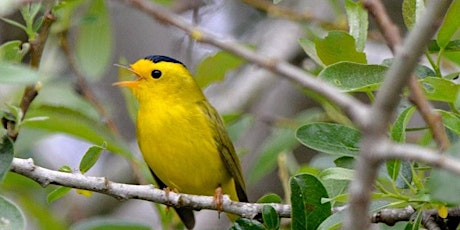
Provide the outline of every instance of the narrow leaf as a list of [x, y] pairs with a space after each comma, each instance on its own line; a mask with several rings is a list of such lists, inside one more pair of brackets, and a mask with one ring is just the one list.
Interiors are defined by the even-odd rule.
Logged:
[[425, 4], [423, 0], [404, 0], [402, 6], [402, 10], [403, 18], [404, 22], [407, 27], [408, 28], [412, 28], [414, 25], [420, 18], [425, 8]]
[[82, 174], [86, 173], [97, 161], [98, 160], [100, 155], [105, 148], [106, 143], [105, 143], [101, 146], [91, 146], [87, 151], [83, 157], [80, 163], [79, 169]]
[[47, 196], [47, 201], [49, 204], [52, 203], [57, 200], [65, 196], [71, 189], [72, 188], [66, 187], [60, 187], [50, 192]]
[[360, 52], [364, 50], [365, 43], [367, 39], [368, 21], [368, 15], [367, 10], [365, 10], [360, 2], [355, 2], [351, 0], [347, 0], [345, 3], [345, 8], [347, 13], [349, 32], [354, 38], [356, 42], [356, 50]]

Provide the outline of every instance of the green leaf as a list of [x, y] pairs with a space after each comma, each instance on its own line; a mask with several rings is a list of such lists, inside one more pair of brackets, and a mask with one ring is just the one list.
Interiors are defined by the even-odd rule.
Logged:
[[324, 39], [320, 39], [315, 42], [315, 46], [316, 50], [318, 56], [321, 60], [326, 66], [339, 62], [345, 61], [365, 64], [367, 62], [365, 53], [357, 51], [354, 38], [346, 32], [340, 31], [330, 31]]
[[388, 67], [380, 65], [370, 65], [346, 62], [341, 62], [329, 66], [324, 69], [319, 73], [318, 77], [331, 84], [335, 86], [345, 92], [368, 92], [377, 90], [379, 86], [383, 81]]
[[319, 57], [318, 57], [315, 45], [315, 43], [308, 39], [302, 38], [298, 41], [301, 46], [306, 54], [319, 65], [323, 67], [325, 66]]
[[[460, 40], [452, 40], [451, 42], [450, 40], [444, 48], [444, 52], [456, 52], [460, 51]], [[441, 49], [438, 44], [436, 40], [432, 40], [428, 45], [428, 51], [431, 53], [436, 53], [440, 51]]]
[[72, 188], [68, 187], [60, 187], [50, 192], [47, 196], [47, 201], [49, 204], [52, 203], [57, 200], [65, 196]]
[[437, 40], [439, 47], [444, 48], [445, 48], [451, 39], [458, 30], [460, 26], [460, 20], [458, 20], [458, 16], [460, 13], [460, 0], [454, 0], [451, 4], [449, 9], [448, 10], [444, 19], [443, 23], [439, 29], [437, 36]]
[[404, 0], [402, 6], [402, 10], [403, 18], [404, 22], [407, 27], [408, 28], [412, 28], [417, 21], [419, 20], [423, 13], [425, 8], [425, 4], [423, 0]]
[[135, 230], [149, 230], [151, 229], [148, 225], [140, 224], [135, 222], [118, 219], [102, 218], [94, 218], [94, 219], [82, 221], [71, 227], [70, 230]]
[[456, 101], [460, 86], [451, 81], [447, 79], [435, 77], [427, 77], [419, 81], [428, 99], [431, 100], [447, 102], [453, 103]]
[[280, 228], [280, 218], [277, 213], [275, 209], [272, 206], [268, 205], [264, 205], [262, 209], [262, 215], [263, 221], [265, 225], [267, 230], [276, 230]]
[[363, 52], [366, 40], [367, 40], [368, 18], [367, 10], [365, 10], [360, 2], [355, 2], [351, 0], [347, 0], [345, 3], [345, 8], [347, 13], [349, 32], [354, 38], [356, 42], [356, 51]]
[[83, 157], [80, 163], [79, 168], [81, 173], [83, 174], [87, 172], [97, 161], [102, 151], [106, 149], [106, 144], [105, 142], [101, 145], [103, 146], [91, 146], [87, 151]]
[[[460, 204], [460, 196], [458, 196], [458, 192], [460, 189], [460, 178], [459, 176], [448, 171], [443, 169], [433, 168], [431, 172], [430, 179], [427, 186], [431, 194], [432, 200], [445, 202], [451, 205], [456, 205]], [[455, 159], [460, 159], [460, 142], [456, 143], [447, 149], [445, 154], [457, 158]]]
[[444, 126], [458, 135], [460, 135], [460, 117], [457, 115], [455, 113], [442, 110], [438, 110], [442, 117], [442, 122]]
[[17, 40], [12, 40], [14, 41], [10, 41], [6, 42], [0, 46], [0, 62], [1, 62], [5, 61], [13, 63], [20, 63], [22, 60], [24, 56], [28, 51], [30, 46], [28, 43], [24, 43], [24, 45], [21, 41]]
[[269, 193], [264, 195], [258, 199], [257, 203], [282, 203], [282, 198], [277, 194], [273, 193]]
[[266, 229], [264, 225], [259, 222], [258, 221], [245, 218], [238, 218], [234, 223], [234, 225], [229, 229], [232, 230], [264, 230]]
[[65, 165], [61, 167], [57, 170], [60, 172], [62, 172], [71, 173], [72, 171], [71, 167], [67, 165]]
[[342, 156], [334, 160], [335, 165], [338, 167], [350, 169], [353, 169], [354, 167], [354, 159], [355, 158], [346, 156]]
[[107, 7], [104, 0], [93, 0], [89, 6], [80, 24], [78, 27], [76, 43], [76, 59], [79, 67], [86, 76], [93, 79], [100, 79], [108, 67], [111, 59], [112, 43], [112, 34], [110, 22], [110, 16], [107, 10]]
[[238, 67], [243, 63], [243, 59], [225, 51], [219, 51], [219, 52], [202, 60], [198, 66], [196, 71], [195, 78], [199, 86], [203, 88], [210, 84], [210, 83], [223, 80], [227, 72]]
[[415, 111], [415, 107], [414, 106], [410, 106], [406, 108], [399, 114], [391, 128], [390, 135], [392, 140], [400, 143], [405, 142], [406, 136], [406, 128], [409, 121], [412, 116], [413, 112]]
[[[289, 151], [293, 149], [298, 146], [298, 142], [295, 136], [297, 125], [294, 126], [290, 125], [276, 127], [273, 131], [271, 135], [265, 140], [262, 146], [262, 150], [254, 166], [250, 169], [248, 181], [251, 183], [255, 182], [264, 176], [271, 172], [276, 168], [277, 164], [278, 155], [283, 152]], [[298, 115], [292, 123], [297, 123], [301, 124], [310, 121], [314, 121], [318, 120], [322, 116], [323, 112], [317, 109], [309, 109]]]
[[25, 219], [23, 214], [16, 204], [8, 200], [4, 197], [0, 195], [0, 216], [1, 214], [0, 223], [0, 229], [5, 230], [20, 230], [25, 229]]
[[322, 183], [314, 176], [310, 174], [300, 174], [290, 178], [292, 213], [292, 229], [297, 229], [316, 230], [319, 225], [329, 216], [331, 215], [331, 206], [329, 202], [323, 204], [321, 201], [322, 198], [328, 198], [327, 192]]
[[4, 135], [0, 144], [0, 183], [2, 182], [5, 176], [8, 172], [14, 156], [14, 144], [12, 140], [7, 136], [5, 134], [5, 137]]
[[29, 110], [26, 117], [31, 117], [45, 115], [49, 117], [49, 119], [39, 122], [30, 122], [23, 125], [26, 127], [35, 128], [45, 130], [52, 132], [59, 132], [69, 134], [95, 144], [99, 144], [107, 141], [107, 149], [112, 152], [120, 154], [128, 159], [133, 159], [133, 157], [125, 143], [113, 134], [100, 120], [96, 120], [85, 115], [78, 111], [64, 107], [43, 105]]
[[354, 176], [354, 170], [350, 169], [342, 168], [338, 167], [334, 167], [332, 168], [328, 168], [324, 170], [319, 174], [319, 178], [322, 180], [346, 180], [350, 181], [353, 180]]
[[[407, 184], [404, 180], [411, 181], [412, 176], [410, 163], [408, 166], [408, 162], [403, 162], [400, 160], [389, 160], [386, 163], [387, 172], [394, 182], [395, 181], [399, 188], [407, 188]], [[412, 115], [415, 110], [415, 106], [410, 106], [405, 109], [399, 114], [391, 128], [390, 135], [392, 140], [401, 143], [405, 142], [406, 136], [406, 128], [409, 121]], [[403, 168], [401, 168], [401, 164], [404, 164]]]
[[38, 80], [39, 76], [39, 73], [35, 70], [28, 67], [24, 65], [18, 65], [4, 62], [0, 62], [0, 83], [5, 84], [12, 84], [29, 85], [34, 83]]
[[358, 130], [342, 125], [338, 124], [315, 122], [317, 123], [311, 123], [303, 126], [298, 129], [296, 134], [297, 138], [301, 143], [310, 148], [315, 150], [333, 155], [346, 156], [352, 157], [356, 156], [359, 150], [359, 143], [361, 135]]

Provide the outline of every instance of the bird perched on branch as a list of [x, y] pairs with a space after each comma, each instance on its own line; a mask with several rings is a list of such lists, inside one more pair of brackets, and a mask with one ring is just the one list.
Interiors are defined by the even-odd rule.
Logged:
[[[239, 160], [221, 118], [216, 110], [208, 101], [184, 64], [177, 60], [164, 56], [154, 55], [143, 58], [126, 68], [136, 76], [137, 80], [117, 82], [113, 84], [130, 88], [139, 103], [137, 118], [137, 133], [138, 143], [143, 156], [151, 170], [154, 178], [161, 188], [168, 188], [183, 193], [221, 197], [223, 193], [228, 194], [232, 200], [244, 202], [248, 201]], [[192, 208], [178, 207], [176, 211], [186, 227], [190, 229], [194, 227], [195, 221]], [[235, 215], [229, 215], [230, 219], [236, 219]]]

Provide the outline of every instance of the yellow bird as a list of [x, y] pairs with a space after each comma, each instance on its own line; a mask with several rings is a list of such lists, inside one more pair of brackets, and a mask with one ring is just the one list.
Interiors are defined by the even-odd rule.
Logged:
[[[183, 193], [213, 196], [219, 191], [229, 195], [232, 200], [246, 202], [248, 201], [240, 164], [234, 148], [229, 138], [221, 118], [216, 110], [208, 101], [184, 64], [177, 60], [166, 56], [152, 55], [136, 61], [128, 69], [137, 76], [137, 80], [117, 82], [113, 84], [130, 88], [139, 103], [137, 118], [137, 133], [138, 143], [143, 156], [151, 170], [156, 181], [161, 188], [168, 188]], [[193, 210], [189, 208], [174, 208], [187, 228], [192, 229], [195, 223]]]

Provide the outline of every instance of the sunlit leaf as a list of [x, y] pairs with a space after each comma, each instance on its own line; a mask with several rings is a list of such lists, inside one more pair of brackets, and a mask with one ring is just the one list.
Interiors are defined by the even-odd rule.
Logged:
[[201, 61], [197, 68], [196, 75], [195, 73], [195, 78], [200, 87], [203, 88], [213, 82], [220, 81], [224, 78], [226, 73], [231, 70], [235, 69], [243, 63], [243, 59], [236, 56], [225, 51], [221, 51], [211, 56], [207, 57]]
[[345, 61], [365, 64], [367, 62], [365, 53], [357, 51], [354, 38], [346, 32], [340, 31], [330, 31], [324, 39], [320, 39], [315, 42], [316, 52], [318, 56], [325, 65], [330, 65], [339, 62], [343, 62]]
[[404, 0], [402, 6], [402, 11], [404, 22], [408, 28], [412, 28], [415, 23], [419, 20], [425, 8], [425, 4], [423, 0]]
[[71, 189], [70, 187], [60, 187], [50, 192], [47, 197], [47, 201], [48, 203], [52, 203], [57, 200], [65, 196]]

